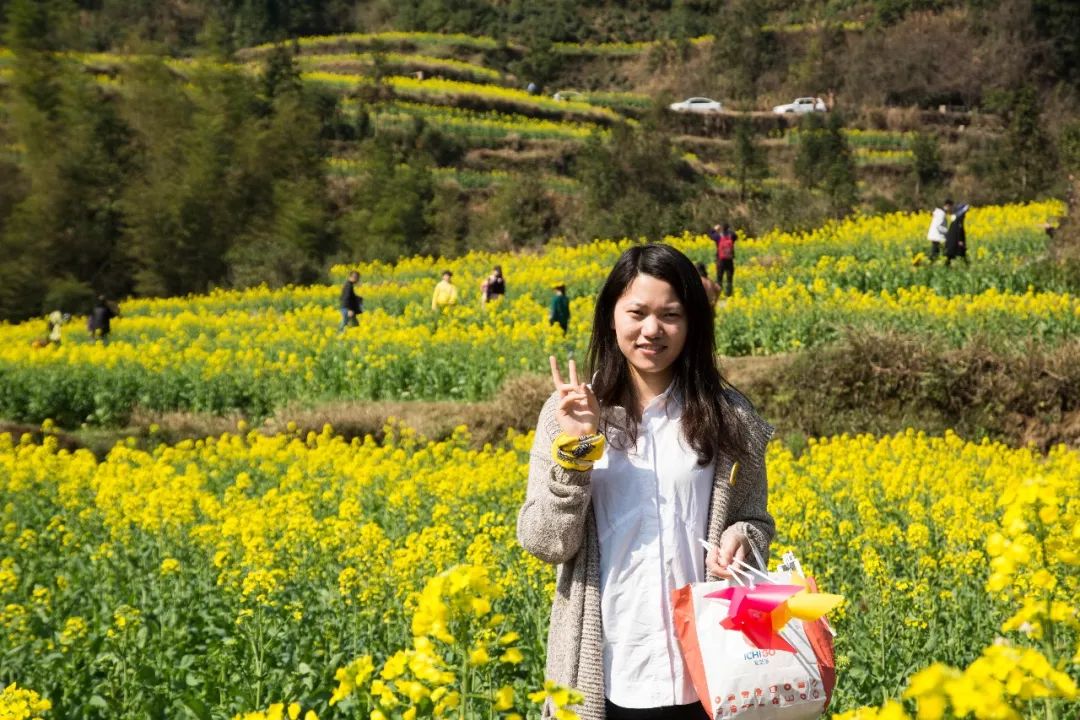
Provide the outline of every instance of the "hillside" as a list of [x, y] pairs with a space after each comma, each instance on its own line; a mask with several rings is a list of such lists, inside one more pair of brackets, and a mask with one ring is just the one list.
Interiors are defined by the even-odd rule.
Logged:
[[[92, 295], [169, 295], [229, 286], [317, 281], [328, 264], [420, 253], [454, 256], [472, 249], [505, 250], [618, 235], [656, 237], [728, 221], [750, 233], [814, 227], [831, 216], [927, 207], [951, 194], [978, 205], [1063, 195], [1063, 176], [1080, 155], [1073, 77], [1057, 66], [1072, 51], [1054, 28], [1069, 18], [1069, 4], [1011, 5], [889, 3], [658, 3], [648, 10], [598, 3], [521, 6], [519, 16], [481, 1], [452, 13], [436, 1], [393, 6], [377, 3], [279, 4], [275, 17], [212, 13], [199, 3], [141, 16], [135, 5], [89, 6], [76, 16], [70, 3], [3, 3], [8, 49], [0, 50], [0, 248], [0, 316], [17, 319], [57, 307], [81, 313]], [[771, 106], [808, 94], [826, 98], [833, 108], [815, 119], [772, 114]], [[723, 100], [725, 112], [706, 116], [670, 112], [669, 103], [694, 94]], [[104, 31], [137, 16], [143, 21], [120, 42]], [[931, 49], [948, 45], [948, 60]]]

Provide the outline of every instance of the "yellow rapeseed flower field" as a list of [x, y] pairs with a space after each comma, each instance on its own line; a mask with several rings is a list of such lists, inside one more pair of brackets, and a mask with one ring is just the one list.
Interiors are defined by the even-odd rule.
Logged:
[[[159, 410], [241, 411], [261, 415], [292, 400], [317, 401], [324, 398], [477, 399], [490, 395], [513, 373], [544, 370], [549, 353], [583, 355], [590, 327], [593, 296], [619, 254], [637, 239], [601, 240], [577, 247], [551, 246], [541, 253], [470, 253], [457, 259], [407, 257], [394, 264], [356, 264], [366, 310], [357, 327], [338, 334], [337, 288], [333, 285], [217, 291], [202, 296], [124, 301], [109, 346], [91, 343], [79, 317], [66, 327], [63, 345], [37, 349], [32, 342], [44, 335], [44, 320], [0, 326], [0, 416], [39, 422], [49, 417], [64, 425], [122, 422], [136, 405]], [[950, 268], [918, 262], [929, 216], [910, 214], [856, 217], [803, 233], [774, 232], [737, 244], [736, 294], [717, 309], [716, 335], [720, 351], [729, 355], [766, 354], [826, 343], [850, 327], [877, 327], [937, 335], [957, 344], [974, 335], [989, 335], [1001, 342], [1055, 341], [1080, 331], [1080, 301], [1032, 260], [1046, 249], [1042, 223], [1063, 212], [1060, 202], [975, 209], [967, 223], [972, 266]], [[566, 335], [546, 321], [552, 283], [566, 282], [571, 298], [571, 324]], [[452, 270], [461, 298], [457, 306], [438, 314], [431, 312], [431, 292], [443, 268]], [[482, 308], [479, 299], [479, 283], [499, 263], [508, 279], [507, 299]], [[688, 233], [667, 239], [697, 261], [712, 263], [712, 242], [705, 236]], [[340, 283], [349, 267], [331, 268], [331, 279]]]
[[[596, 288], [630, 238], [528, 254], [471, 254], [453, 260], [418, 258], [358, 265], [366, 310], [358, 327], [337, 333], [336, 285], [218, 291], [203, 296], [125, 301], [110, 345], [95, 344], [69, 325], [62, 346], [33, 349], [41, 321], [0, 327], [0, 416], [43, 419], [44, 441], [0, 434], [0, 718], [193, 716], [262, 719], [484, 717], [520, 720], [550, 701], [564, 720], [572, 720], [579, 694], [543, 678], [543, 644], [554, 571], [517, 547], [513, 523], [524, 492], [531, 435], [509, 434], [502, 443], [476, 448], [464, 427], [437, 443], [391, 421], [380, 441], [292, 431], [272, 437], [246, 430], [146, 449], [120, 442], [104, 457], [59, 449], [52, 422], [118, 421], [134, 406], [265, 412], [290, 400], [329, 397], [482, 397], [515, 372], [540, 369], [548, 353], [583, 352]], [[779, 526], [774, 554], [795, 549], [823, 586], [848, 598], [835, 617], [839, 682], [832, 710], [843, 719], [1066, 718], [1077, 699], [1080, 503], [1075, 494], [1080, 454], [1060, 446], [1047, 453], [909, 431], [888, 437], [846, 436], [813, 440], [798, 454], [776, 442], [769, 448], [770, 505]], [[976, 332], [1007, 340], [1065, 338], [1080, 327], [1080, 304], [1029, 262], [1045, 249], [1041, 223], [1063, 211], [1059, 203], [977, 209], [969, 221], [971, 268], [928, 267], [919, 256], [927, 217], [903, 214], [854, 218], [801, 234], [773, 233], [738, 244], [738, 291], [718, 310], [716, 336], [725, 352], [770, 352], [823, 342], [845, 327], [872, 324], [962, 341]], [[571, 288], [573, 320], [567, 336], [547, 324], [545, 301], [557, 280]], [[449, 268], [462, 291], [459, 305], [437, 314], [429, 308], [434, 278]], [[509, 279], [509, 297], [483, 308], [478, 301], [478, 281], [497, 263]], [[712, 257], [709, 239], [690, 233], [668, 240], [701, 262]], [[332, 268], [335, 283], [350, 268]]]
[[[0, 434], [0, 655], [15, 683], [0, 698], [0, 714], [19, 703], [61, 717], [89, 717], [86, 701], [105, 717], [175, 716], [369, 718], [533, 716], [546, 696], [573, 712], [571, 690], [543, 685], [544, 633], [554, 571], [517, 547], [514, 530], [516, 511], [523, 499], [531, 435], [511, 434], [497, 446], [473, 447], [465, 427], [443, 442], [426, 441], [407, 427], [391, 423], [382, 442], [319, 433], [275, 435], [235, 433], [142, 450], [121, 443], [100, 461], [87, 451], [62, 451], [51, 435], [41, 443]], [[840, 681], [832, 710], [857, 718], [904, 710], [856, 709], [885, 695], [904, 696], [925, 717], [943, 703], [960, 715], [972, 702], [1016, 713], [973, 717], [1065, 717], [1063, 702], [1076, 697], [1078, 558], [1080, 453], [1059, 446], [1047, 454], [911, 431], [888, 437], [846, 436], [816, 440], [798, 455], [776, 442], [769, 448], [770, 504], [779, 528], [773, 555], [794, 548], [824, 587], [848, 599], [834, 617]]]

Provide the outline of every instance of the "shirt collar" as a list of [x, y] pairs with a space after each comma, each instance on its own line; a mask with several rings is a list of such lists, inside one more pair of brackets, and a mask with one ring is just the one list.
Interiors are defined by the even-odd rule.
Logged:
[[675, 391], [675, 381], [673, 379], [667, 388], [660, 394], [653, 398], [643, 410], [642, 417], [657, 416], [662, 416], [670, 418], [678, 415], [681, 408], [681, 399], [678, 392]]
[[[643, 418], [647, 415], [651, 416], [659, 414], [669, 418], [680, 416], [683, 405], [681, 394], [675, 390], [675, 382], [674, 377], [664, 392], [652, 399], [643, 411]], [[609, 407], [617, 418], [625, 418], [626, 408], [619, 405]], [[589, 385], [590, 389], [598, 376], [598, 372], [594, 372]]]

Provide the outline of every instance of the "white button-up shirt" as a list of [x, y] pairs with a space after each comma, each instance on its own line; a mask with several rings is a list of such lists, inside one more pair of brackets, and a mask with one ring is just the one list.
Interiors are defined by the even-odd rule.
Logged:
[[698, 698], [682, 658], [674, 629], [670, 592], [688, 583], [704, 581], [703, 551], [697, 541], [706, 535], [714, 465], [698, 466], [697, 457], [681, 434], [681, 402], [668, 390], [646, 406], [639, 426], [636, 448], [620, 449], [619, 437], [610, 437], [603, 457], [595, 463], [591, 474], [592, 500], [600, 546], [601, 606], [604, 640], [603, 654], [606, 698], [617, 705], [632, 708], [647, 708], [694, 703]]

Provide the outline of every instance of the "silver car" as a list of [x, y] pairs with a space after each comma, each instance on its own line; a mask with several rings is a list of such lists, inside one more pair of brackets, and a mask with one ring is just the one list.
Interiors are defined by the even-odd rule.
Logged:
[[669, 109], [676, 112], [682, 112], [703, 113], [707, 114], [723, 112], [723, 107], [721, 102], [704, 97], [692, 97], [683, 101], [674, 103], [669, 106]]
[[796, 99], [791, 103], [780, 105], [773, 107], [772, 112], [776, 114], [798, 113], [827, 112], [827, 107], [825, 103], [821, 98], [809, 97], [802, 97]]

